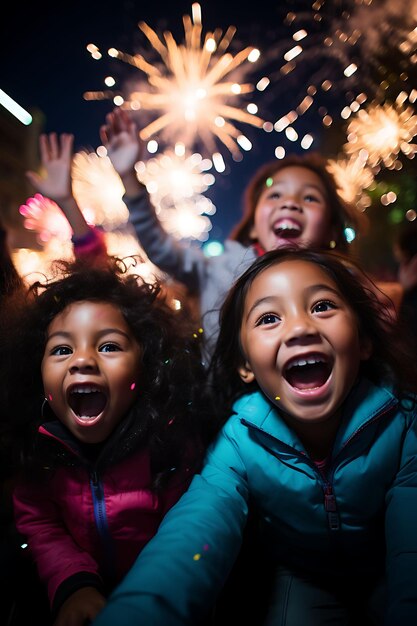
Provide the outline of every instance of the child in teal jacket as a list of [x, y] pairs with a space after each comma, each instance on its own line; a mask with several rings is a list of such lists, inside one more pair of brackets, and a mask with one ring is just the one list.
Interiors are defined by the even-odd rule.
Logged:
[[397, 345], [392, 328], [389, 332], [381, 305], [334, 254], [310, 251], [276, 250], [261, 257], [237, 280], [222, 308], [221, 329], [213, 361], [213, 385], [230, 416], [207, 455], [203, 469], [164, 520], [155, 538], [147, 545], [133, 567], [94, 622], [94, 626], [161, 625], [198, 624], [215, 603], [239, 551], [250, 502], [258, 511], [265, 551], [272, 567], [272, 587], [265, 618], [256, 624], [289, 626], [333, 624], [374, 624], [414, 626], [417, 619], [417, 431], [415, 396], [416, 376], [413, 361]]

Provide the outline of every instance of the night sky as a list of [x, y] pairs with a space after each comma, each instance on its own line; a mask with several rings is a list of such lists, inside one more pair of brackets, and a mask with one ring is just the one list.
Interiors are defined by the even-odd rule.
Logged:
[[[142, 19], [159, 32], [165, 29], [170, 30], [178, 43], [183, 42], [184, 30], [182, 20], [184, 14], [191, 15], [191, 1], [162, 2], [146, 2], [127, 0], [110, 1], [106, 0], [79, 0], [69, 3], [38, 2], [25, 4], [14, 3], [8, 9], [9, 19], [2, 21], [0, 42], [2, 63], [0, 87], [26, 109], [40, 109], [45, 116], [44, 131], [71, 132], [75, 134], [75, 149], [89, 148], [95, 149], [100, 143], [98, 131], [107, 113], [112, 110], [112, 101], [86, 102], [81, 95], [86, 91], [102, 90], [104, 76], [111, 74], [121, 81], [128, 70], [126, 64], [103, 55], [103, 61], [94, 61], [86, 49], [87, 43], [94, 43], [104, 52], [112, 46], [133, 54], [145, 41], [136, 24]], [[217, 208], [217, 214], [211, 218], [213, 224], [210, 239], [223, 239], [240, 216], [242, 191], [249, 178], [260, 164], [273, 159], [277, 137], [243, 124], [242, 129], [252, 142], [254, 148], [239, 162], [234, 162], [226, 148], [222, 151], [227, 162], [227, 174], [216, 174], [216, 184], [206, 192]], [[210, 0], [201, 2], [203, 33], [218, 27], [224, 31], [232, 24], [238, 28], [232, 43], [239, 49], [251, 44], [266, 49], [282, 26], [283, 2], [267, 0], [257, 1], [254, 5], [233, 1]], [[261, 111], [266, 119], [276, 119], [273, 102], [269, 111]]]
[[[232, 103], [243, 108], [252, 100], [257, 104], [262, 118], [273, 123], [300, 104], [310, 84], [318, 86], [314, 105], [293, 124], [301, 138], [306, 131], [314, 136], [313, 148], [329, 156], [335, 146], [341, 149], [344, 141], [340, 111], [365, 89], [370, 99], [375, 98], [380, 81], [387, 80], [393, 93], [385, 93], [394, 99], [402, 88], [409, 89], [415, 85], [415, 65], [412, 74], [406, 60], [398, 56], [399, 44], [411, 29], [410, 16], [408, 0], [380, 0], [371, 4], [345, 0], [314, 3], [310, 0], [256, 0], [251, 4], [234, 0], [201, 0], [203, 34], [218, 28], [224, 33], [231, 24], [237, 27], [229, 52], [235, 54], [247, 46], [260, 48], [261, 58], [244, 80], [254, 84], [263, 76], [270, 76], [271, 84], [265, 92], [240, 98]], [[113, 107], [112, 101], [84, 101], [83, 92], [103, 90], [105, 76], [113, 76], [122, 90], [127, 79], [146, 80], [145, 74], [119, 60], [110, 58], [106, 51], [112, 46], [130, 54], [140, 53], [150, 62], [161, 60], [137, 25], [142, 19], [159, 34], [166, 30], [171, 31], [178, 45], [184, 41], [183, 15], [192, 15], [192, 2], [183, 0], [145, 2], [137, 0], [75, 0], [70, 3], [55, 2], [15, 3], [8, 7], [8, 18], [1, 19], [0, 46], [1, 56], [0, 87], [27, 110], [40, 109], [44, 115], [44, 132], [72, 132], [75, 136], [75, 150], [95, 149], [100, 145], [99, 127]], [[234, 161], [226, 148], [219, 144], [227, 166], [225, 174], [214, 173], [217, 181], [206, 193], [218, 209], [211, 219], [213, 226], [209, 239], [224, 239], [241, 215], [242, 193], [250, 177], [261, 164], [275, 159], [275, 147], [282, 144], [287, 152], [302, 152], [299, 142], [291, 143], [281, 131], [268, 133], [247, 124], [235, 124], [252, 142], [253, 147], [240, 162]], [[287, 75], [283, 73], [284, 55], [294, 44], [293, 33], [305, 25], [309, 35], [303, 44], [304, 51], [296, 63], [296, 70]], [[356, 46], [338, 38], [344, 31], [352, 33], [356, 30], [362, 34]], [[95, 62], [85, 48], [90, 43], [97, 45], [104, 57]], [[350, 79], [345, 78], [343, 70], [351, 60], [357, 64], [358, 70]], [[322, 120], [328, 111], [336, 122], [328, 130], [323, 127]], [[410, 79], [402, 85], [398, 77], [404, 67]], [[327, 78], [334, 84], [330, 91], [321, 88]], [[296, 18], [293, 23], [285, 22], [286, 15], [292, 11]], [[335, 44], [329, 48], [324, 43], [328, 34]]]

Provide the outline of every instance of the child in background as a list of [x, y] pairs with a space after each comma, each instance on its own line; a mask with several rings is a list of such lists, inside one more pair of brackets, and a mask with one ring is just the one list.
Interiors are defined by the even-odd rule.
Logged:
[[303, 247], [315, 246], [327, 249], [335, 247], [344, 252], [347, 248], [344, 229], [347, 223], [357, 228], [358, 217], [351, 212], [338, 195], [334, 179], [326, 169], [326, 161], [317, 155], [293, 156], [262, 166], [256, 173], [246, 189], [244, 217], [234, 230], [231, 239], [226, 241], [224, 253], [217, 257], [207, 258], [201, 249], [183, 245], [163, 229], [150, 202], [146, 189], [138, 180], [134, 166], [141, 156], [142, 146], [135, 124], [124, 110], [117, 108], [106, 117], [106, 124], [101, 128], [100, 135], [109, 157], [125, 188], [124, 200], [129, 209], [130, 219], [140, 243], [150, 260], [163, 271], [188, 288], [189, 292], [199, 297], [202, 323], [205, 332], [206, 356], [210, 357], [218, 332], [218, 319], [219, 309], [229, 288], [237, 277], [263, 252], [283, 246], [296, 245]]
[[[201, 472], [171, 511], [95, 621], [94, 626], [149, 624], [156, 626], [194, 625], [215, 602], [239, 550], [250, 505], [257, 508], [265, 556], [270, 560], [271, 591], [264, 620], [256, 593], [250, 596], [260, 609], [256, 624], [288, 626], [358, 625], [415, 626], [417, 613], [417, 418], [415, 396], [417, 381], [415, 361], [396, 340], [387, 341], [382, 304], [334, 253], [283, 249], [264, 254], [235, 282], [222, 308], [220, 334], [212, 362], [214, 391], [227, 420], [214, 444], [210, 447]], [[252, 572], [254, 580], [261, 572]]]
[[204, 417], [210, 410], [201, 390], [204, 373], [192, 330], [179, 313], [171, 309], [161, 297], [158, 284], [150, 285], [133, 275], [124, 275], [121, 266], [109, 262], [107, 267], [92, 267], [83, 264], [64, 266], [64, 274], [45, 284], [36, 283], [30, 290], [31, 297], [17, 308], [12, 300], [2, 313], [3, 330], [1, 383], [6, 393], [5, 415], [9, 416], [8, 431], [1, 433], [16, 471], [21, 470], [14, 493], [16, 527], [26, 539], [42, 580], [47, 586], [55, 626], [82, 626], [102, 608], [107, 594], [129, 569], [138, 553], [154, 534], [166, 512], [186, 489], [201, 460], [204, 436]]

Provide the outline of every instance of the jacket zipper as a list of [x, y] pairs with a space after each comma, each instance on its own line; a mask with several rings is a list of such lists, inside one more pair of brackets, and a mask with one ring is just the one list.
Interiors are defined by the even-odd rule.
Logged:
[[65, 448], [80, 460], [89, 473], [89, 479], [92, 496], [94, 520], [99, 537], [103, 553], [104, 572], [109, 581], [114, 581], [116, 572], [115, 563], [116, 563], [113, 539], [109, 527], [105, 502], [103, 485], [96, 468], [98, 463], [92, 468], [90, 464], [85, 460], [77, 449], [73, 449], [67, 442], [48, 430], [41, 424], [40, 431], [42, 436], [51, 438], [59, 442]]
[[[332, 470], [330, 473], [330, 480], [326, 478], [322, 475], [313, 461], [311, 461], [307, 455], [296, 450], [291, 446], [279, 440], [284, 446], [293, 451], [295, 450], [312, 468], [315, 471], [324, 494], [324, 506], [327, 516], [328, 526], [330, 531], [338, 531], [340, 528], [340, 517], [337, 508], [337, 504], [333, 489], [332, 480], [335, 469], [334, 458], [332, 462]], [[335, 458], [343, 451], [346, 447], [359, 433], [391, 410], [395, 404], [392, 401], [385, 409], [376, 415], [370, 420], [361, 426], [351, 435]]]
[[327, 483], [324, 488], [324, 505], [327, 515], [328, 525], [330, 530], [335, 531], [339, 530], [340, 526], [340, 520], [339, 515], [337, 511], [336, 500], [331, 483]]
[[330, 531], [338, 531], [340, 528], [340, 517], [337, 508], [337, 504], [333, 489], [332, 481], [335, 469], [335, 460], [340, 454], [351, 442], [354, 438], [366, 428], [382, 417], [393, 408], [392, 402], [388, 407], [376, 415], [365, 424], [361, 425], [349, 438], [336, 456], [332, 461], [332, 468], [329, 472], [330, 476], [329, 479], [320, 476], [321, 480], [320, 479], [324, 493], [324, 507], [327, 514], [328, 525]]
[[99, 477], [97, 470], [93, 469], [90, 473], [90, 481], [93, 503], [94, 518], [97, 530], [100, 538], [104, 556], [104, 564], [106, 575], [110, 580], [114, 579], [115, 574], [113, 542], [110, 531], [107, 516], [104, 495], [103, 485]]

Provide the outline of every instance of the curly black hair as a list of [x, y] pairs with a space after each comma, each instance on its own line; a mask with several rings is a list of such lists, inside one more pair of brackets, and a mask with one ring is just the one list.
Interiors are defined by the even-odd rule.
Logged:
[[[37, 282], [30, 287], [24, 302], [12, 298], [6, 302], [1, 313], [2, 359], [0, 366], [0, 380], [3, 391], [3, 440], [14, 463], [20, 458], [20, 464], [29, 469], [45, 463], [45, 458], [39, 458], [38, 427], [46, 419], [56, 419], [54, 415], [42, 416], [43, 390], [41, 367], [48, 326], [56, 316], [72, 303], [81, 301], [110, 302], [118, 307], [141, 348], [142, 359], [141, 378], [141, 392], [129, 412], [106, 442], [106, 463], [113, 463], [140, 445], [149, 445], [155, 486], [159, 485], [172, 468], [179, 464], [191, 440], [197, 442], [202, 452], [209, 437], [211, 411], [204, 389], [206, 374], [200, 357], [199, 333], [189, 321], [186, 306], [177, 312], [169, 305], [161, 282], [148, 283], [138, 276], [128, 273], [126, 266], [122, 261], [109, 258], [108, 264], [101, 267], [91, 267], [79, 260], [74, 263], [60, 262], [56, 264], [57, 274], [49, 281]], [[54, 458], [55, 463], [65, 461]]]
[[405, 330], [398, 321], [392, 320], [391, 311], [388, 305], [390, 301], [384, 294], [377, 295], [378, 289], [371, 280], [352, 259], [345, 255], [331, 251], [286, 248], [268, 252], [256, 260], [238, 279], [229, 292], [220, 312], [220, 331], [210, 367], [210, 377], [216, 402], [216, 415], [221, 425], [230, 415], [234, 401], [242, 395], [259, 389], [256, 380], [249, 385], [242, 381], [237, 370], [245, 361], [240, 340], [240, 331], [246, 296], [252, 283], [260, 273], [270, 267], [289, 260], [301, 260], [316, 264], [336, 283], [342, 295], [353, 311], [356, 317], [360, 334], [370, 340], [373, 350], [369, 359], [361, 363], [360, 374], [379, 384], [388, 380], [394, 385], [399, 395], [407, 396], [417, 391], [417, 372], [415, 356], [409, 348], [405, 335]]

